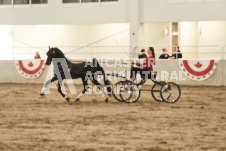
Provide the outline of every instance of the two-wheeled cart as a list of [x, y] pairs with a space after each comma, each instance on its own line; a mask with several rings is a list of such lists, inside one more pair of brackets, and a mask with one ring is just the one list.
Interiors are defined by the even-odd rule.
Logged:
[[[178, 101], [181, 95], [181, 91], [179, 86], [176, 83], [172, 82], [156, 81], [157, 72], [152, 72], [150, 76], [147, 77], [149, 78], [144, 78], [138, 83], [137, 84], [132, 81], [128, 80], [129, 79], [122, 80], [116, 83], [113, 87], [113, 95], [117, 101], [122, 102], [129, 103], [133, 103], [137, 102], [140, 97], [141, 91], [150, 91], [154, 99], [159, 102], [163, 101], [167, 103], [174, 103]], [[143, 84], [148, 80], [146, 79], [150, 79], [152, 80], [154, 84], [151, 89], [142, 89]]]

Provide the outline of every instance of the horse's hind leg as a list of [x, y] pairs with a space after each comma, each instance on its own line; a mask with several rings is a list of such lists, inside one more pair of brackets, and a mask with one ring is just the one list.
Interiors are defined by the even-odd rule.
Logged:
[[105, 101], [106, 102], [108, 102], [108, 98], [106, 98], [103, 92], [103, 88], [101, 84], [96, 80], [92, 80], [93, 83], [97, 86], [98, 86], [99, 90], [101, 91], [101, 95]]
[[89, 89], [89, 86], [87, 80], [86, 80], [83, 78], [82, 78], [84, 89], [77, 97], [75, 101], [79, 101], [81, 96]]
[[62, 81], [58, 81], [58, 91], [67, 101], [68, 103], [70, 100], [70, 98], [68, 97], [66, 97], [66, 95], [62, 93], [61, 87], [62, 85]]
[[42, 96], [44, 96], [45, 93], [44, 92], [47, 86], [51, 83], [57, 80], [58, 80], [57, 75], [54, 75], [54, 77], [46, 82], [43, 88], [42, 89], [41, 93], [39, 94]]

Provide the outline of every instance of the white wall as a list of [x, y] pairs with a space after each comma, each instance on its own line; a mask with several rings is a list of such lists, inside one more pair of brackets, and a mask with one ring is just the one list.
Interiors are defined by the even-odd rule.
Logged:
[[[226, 21], [202, 21], [200, 22], [180, 22], [180, 40], [181, 50], [183, 51], [184, 57], [185, 58], [193, 58], [208, 59], [206, 58], [215, 59], [221, 59], [223, 55], [222, 54], [221, 52], [224, 46], [225, 48], [226, 44]], [[185, 54], [187, 53], [198, 53], [196, 54]], [[197, 47], [191, 47], [193, 46], [199, 46]]]
[[[29, 59], [33, 58], [35, 52], [38, 51], [41, 53], [41, 58], [45, 57], [45, 53], [47, 50], [48, 46], [59, 47], [64, 53], [74, 50], [78, 49], [74, 55], [69, 53], [68, 57], [74, 59], [83, 59], [89, 57], [107, 57], [120, 58], [129, 57], [129, 47], [124, 47], [130, 45], [129, 37], [129, 24], [95, 24], [91, 25], [86, 25], [17, 25], [11, 26], [13, 35], [14, 59]], [[164, 35], [164, 28], [170, 26], [170, 23], [150, 23], [144, 24], [140, 27], [140, 32], [143, 33], [139, 35], [140, 45], [139, 50], [151, 46], [155, 47], [156, 52], [162, 53], [162, 48], [164, 47], [169, 48], [170, 44], [170, 35], [168, 36]], [[80, 47], [88, 45], [88, 47], [82, 48]], [[77, 56], [79, 52], [81, 55]], [[98, 46], [104, 46], [102, 47], [96, 47]]]
[[[220, 59], [222, 55], [220, 52], [225, 45], [225, 52], [226, 50], [226, 21], [203, 21], [199, 22], [193, 21], [187, 22], [179, 22], [179, 43], [184, 59], [195, 58], [204, 59], [211, 58]], [[172, 33], [171, 23], [166, 23], [162, 22], [160, 23], [143, 23], [141, 27], [142, 36], [138, 38], [140, 39], [138, 50], [139, 49], [146, 48], [150, 46], [154, 47], [157, 53], [156, 57], [162, 52], [162, 48], [165, 47], [168, 49], [168, 52], [171, 56], [171, 47]], [[164, 28], [169, 26], [169, 34], [167, 37], [164, 33]], [[226, 59], [226, 52], [225, 57]]]
[[[67, 57], [71, 59], [84, 59], [88, 57], [105, 57], [122, 58], [129, 57], [129, 47], [124, 47], [130, 45], [129, 37], [129, 24], [94, 24], [92, 25], [25, 25], [21, 26], [17, 25], [12, 26], [13, 38], [14, 55], [14, 59], [32, 59], [36, 51], [40, 51], [42, 59], [46, 57], [45, 53], [49, 46], [55, 47], [59, 47], [64, 53], [79, 49], [73, 53], [68, 54]], [[140, 32], [143, 33], [139, 35], [140, 45], [137, 50], [144, 48], [146, 49], [152, 45], [157, 53], [156, 56], [162, 53], [162, 48], [164, 47], [168, 48], [170, 53], [170, 47], [171, 40], [170, 35], [164, 35], [164, 28], [170, 26], [170, 23], [149, 23], [143, 24], [140, 28]], [[93, 44], [89, 46], [82, 48], [82, 46], [90, 45], [88, 44]]]
[[[29, 59], [33, 58], [35, 51], [40, 51], [42, 58], [46, 56], [45, 54], [49, 46], [59, 47], [64, 53], [76, 50], [66, 56], [72, 59], [83, 59], [89, 57], [105, 57], [122, 58], [129, 57], [130, 35], [130, 28], [129, 24], [87, 24], [85, 25], [18, 25], [10, 26], [12, 29], [14, 53], [14, 59]], [[226, 43], [226, 22], [218, 22], [180, 22], [179, 30], [180, 32], [179, 44], [183, 53], [183, 58], [221, 58], [221, 53], [218, 53]], [[157, 58], [162, 52], [162, 48], [167, 48], [170, 55], [171, 55], [171, 40], [172, 35], [171, 30], [171, 23], [143, 23], [139, 29], [138, 43], [139, 45], [138, 50], [144, 48], [146, 49], [151, 46], [155, 48]], [[169, 27], [170, 32], [169, 35], [165, 35], [164, 32], [165, 27]], [[219, 47], [213, 46], [209, 45], [219, 45]], [[203, 53], [212, 51], [214, 53]], [[200, 33], [200, 26], [201, 28], [201, 36]], [[83, 48], [82, 46], [88, 46]], [[201, 53], [198, 56], [197, 53]]]
[[222, 1], [200, 2], [193, 2], [187, 3], [189, 2], [179, 3], [168, 3], [168, 0], [140, 0], [142, 1], [141, 8], [141, 22], [168, 22], [189, 21], [201, 21], [222, 20], [226, 20], [226, 14], [225, 16], [226, 8], [226, 1]]
[[207, 55], [205, 54], [200, 54], [199, 57], [210, 57], [211, 55], [211, 58], [221, 58], [221, 56], [222, 56], [220, 52], [223, 48], [224, 47], [226, 47], [226, 21], [204, 21], [202, 22], [198, 22], [198, 25], [200, 32], [198, 37], [199, 45], [217, 45], [217, 48], [216, 46], [208, 48], [199, 48], [199, 52], [217, 52], [218, 50], [218, 53], [211, 53]]
[[[115, 58], [120, 57], [129, 57], [129, 24], [95, 24], [91, 25], [35, 25], [17, 26], [19, 25], [12, 26], [13, 34], [14, 59], [32, 59], [36, 51], [40, 51], [42, 59], [46, 57], [45, 53], [48, 49], [48, 46], [54, 47], [58, 47], [65, 53], [75, 50], [77, 50], [72, 53], [70, 53], [66, 56], [70, 59], [82, 59], [90, 57], [99, 57], [97, 58], [106, 57], [111, 57]], [[88, 47], [81, 47], [86, 46]]]
[[[119, 0], [119, 4], [107, 5], [78, 5], [76, 6], [72, 5], [67, 7], [62, 4], [62, 0], [48, 0], [48, 4], [42, 7], [38, 6], [22, 7], [17, 6], [9, 8], [0, 8], [0, 24], [5, 25], [24, 25], [47, 24], [94, 24], [117, 23], [130, 23], [130, 12], [133, 10], [132, 5], [130, 5], [131, 0]], [[226, 1], [197, 2], [185, 3], [168, 3], [168, 0], [139, 0], [140, 4], [140, 8], [138, 14], [140, 13], [140, 18], [142, 23], [159, 22], [166, 22], [189, 21], [199, 21], [222, 20], [226, 20], [225, 9], [226, 11]]]
[[62, 4], [62, 0], [48, 0], [48, 5], [42, 7], [38, 6], [34, 7], [26, 7], [16, 6], [13, 8], [0, 8], [0, 24], [7, 25], [24, 25], [47, 24], [93, 24], [114, 23], [129, 23], [128, 14], [128, 0], [120, 0], [119, 4], [107, 5], [91, 5], [73, 6], [67, 7]]
[[199, 44], [198, 39], [197, 22], [181, 22], [180, 25], [180, 48], [183, 53], [183, 58], [198, 58], [198, 54], [197, 56], [198, 51], [198, 47], [197, 47]]
[[1, 53], [0, 57], [0, 60], [12, 60], [12, 37], [9, 27], [7, 32], [7, 26], [2, 28], [3, 30], [0, 29], [0, 55]]
[[141, 38], [139, 38], [143, 40], [143, 42], [141, 41], [138, 43], [140, 44], [138, 48], [140, 50], [144, 48], [147, 49], [149, 47], [154, 47], [155, 49], [157, 59], [158, 57], [162, 52], [162, 48], [166, 48], [169, 49], [169, 54], [170, 52], [170, 47], [169, 47], [171, 44], [171, 39], [170, 35], [166, 36], [164, 33], [164, 28], [166, 27], [170, 27], [170, 23], [144, 23], [142, 26], [143, 37]]

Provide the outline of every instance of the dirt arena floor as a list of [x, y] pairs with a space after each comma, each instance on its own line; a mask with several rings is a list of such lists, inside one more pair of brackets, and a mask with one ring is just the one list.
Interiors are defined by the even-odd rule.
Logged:
[[[56, 89], [51, 89], [52, 94], [43, 97], [39, 96], [42, 86], [41, 84], [0, 84], [0, 150], [6, 151], [25, 150], [31, 151], [36, 150], [44, 151], [45, 150], [57, 150], [61, 151], [70, 150], [84, 150], [88, 151], [97, 150], [144, 150], [159, 151], [196, 150], [226, 151], [226, 87], [203, 87], [181, 86], [182, 94], [180, 100], [174, 104], [170, 104], [154, 101], [149, 92], [143, 92], [138, 102], [131, 104], [117, 102], [112, 96], [108, 104], [104, 102], [100, 95], [86, 95], [82, 97], [80, 102], [72, 103], [68, 104], [58, 93]], [[76, 86], [80, 91], [82, 90], [82, 86]], [[69, 95], [74, 100], [77, 96]]]

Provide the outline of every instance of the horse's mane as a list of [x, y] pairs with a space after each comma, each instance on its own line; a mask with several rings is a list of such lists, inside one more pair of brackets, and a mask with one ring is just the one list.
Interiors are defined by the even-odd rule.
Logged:
[[64, 54], [63, 53], [59, 48], [55, 47], [56, 48], [52, 48], [54, 49], [56, 53], [59, 58], [65, 58]]

